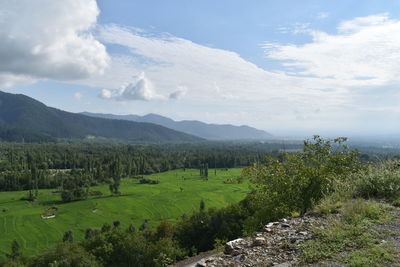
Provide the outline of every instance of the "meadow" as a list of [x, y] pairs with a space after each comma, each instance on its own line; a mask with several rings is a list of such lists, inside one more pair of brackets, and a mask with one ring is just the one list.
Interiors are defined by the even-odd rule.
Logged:
[[[66, 231], [72, 230], [75, 241], [83, 240], [86, 228], [99, 228], [105, 223], [111, 224], [117, 220], [121, 222], [121, 227], [127, 228], [131, 223], [138, 229], [145, 219], [149, 219], [149, 225], [154, 227], [164, 220], [175, 222], [184, 214], [188, 215], [199, 210], [199, 204], [202, 199], [205, 203], [206, 208], [213, 207], [220, 208], [239, 201], [244, 198], [249, 189], [247, 184], [223, 183], [229, 179], [234, 180], [241, 172], [241, 169], [218, 169], [215, 176], [214, 170], [210, 170], [209, 179], [205, 180], [200, 177], [199, 171], [194, 169], [176, 170], [145, 176], [150, 178], [159, 180], [160, 184], [140, 184], [138, 179], [131, 178], [123, 179], [120, 187], [121, 195], [111, 196], [107, 185], [91, 187], [91, 191], [101, 191], [104, 195], [88, 197], [84, 200], [67, 203], [61, 203], [59, 193], [55, 193], [55, 190], [39, 190], [38, 201], [32, 202], [21, 200], [28, 193], [24, 191], [8, 192], [0, 192], [0, 257], [4, 257], [10, 250], [10, 243], [15, 239], [20, 243], [24, 255], [35, 255], [59, 242]], [[54, 206], [59, 209], [55, 218], [44, 219], [40, 216], [49, 208]]]

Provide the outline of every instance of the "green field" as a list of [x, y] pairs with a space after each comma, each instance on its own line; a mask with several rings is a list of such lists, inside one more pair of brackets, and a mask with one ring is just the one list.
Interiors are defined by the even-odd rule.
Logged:
[[[21, 245], [25, 255], [34, 255], [60, 241], [65, 231], [72, 230], [76, 241], [83, 239], [85, 230], [90, 227], [100, 227], [106, 222], [112, 224], [114, 220], [119, 220], [125, 229], [131, 222], [138, 228], [142, 223], [144, 219], [150, 219], [150, 225], [155, 226], [162, 220], [177, 221], [182, 214], [189, 214], [198, 210], [200, 201], [204, 200], [206, 207], [223, 207], [243, 199], [248, 190], [248, 184], [228, 184], [222, 183], [229, 178], [235, 178], [241, 173], [241, 169], [217, 170], [217, 176], [210, 168], [209, 181], [200, 178], [198, 170], [177, 170], [147, 176], [161, 181], [158, 185], [139, 184], [138, 179], [123, 179], [120, 189], [122, 196], [110, 196], [107, 185], [90, 188], [101, 191], [105, 194], [99, 197], [90, 197], [85, 200], [69, 203], [60, 203], [60, 195], [50, 190], [39, 190], [39, 200], [33, 203], [19, 199], [28, 193], [22, 191], [14, 192], [0, 192], [0, 257], [4, 257], [5, 253], [9, 253], [11, 241], [16, 238]], [[47, 208], [55, 205], [59, 210], [56, 218], [42, 220], [41, 216]]]

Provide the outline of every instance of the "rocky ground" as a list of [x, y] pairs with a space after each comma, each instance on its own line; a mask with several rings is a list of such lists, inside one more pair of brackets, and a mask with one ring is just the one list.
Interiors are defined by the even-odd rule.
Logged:
[[[300, 245], [304, 242], [313, 238], [312, 229], [318, 228], [324, 230], [328, 222], [320, 217], [309, 216], [287, 219], [283, 219], [277, 222], [272, 222], [266, 225], [262, 232], [255, 233], [250, 237], [241, 238], [227, 242], [224, 248], [224, 252], [207, 252], [173, 265], [175, 267], [214, 267], [218, 266], [231, 267], [247, 266], [270, 267], [268, 266], [282, 267], [303, 266], [299, 263], [300, 255]], [[400, 249], [400, 210], [393, 211], [394, 219], [388, 223], [375, 225], [376, 229], [385, 234], [385, 242], [391, 242], [398, 249]], [[336, 267], [343, 266], [333, 260], [312, 266]], [[400, 266], [400, 254], [396, 262], [393, 266]]]
[[262, 232], [255, 233], [250, 237], [236, 239], [228, 242], [225, 246], [224, 252], [193, 261], [189, 261], [184, 264], [175, 266], [193, 266], [200, 267], [223, 266], [275, 266], [282, 267], [295, 266], [298, 260], [300, 253], [300, 244], [312, 238], [312, 234], [311, 229], [315, 227], [320, 228], [325, 228], [320, 218], [308, 216], [306, 217], [298, 217], [290, 219], [283, 219], [278, 222], [272, 222], [266, 225]]

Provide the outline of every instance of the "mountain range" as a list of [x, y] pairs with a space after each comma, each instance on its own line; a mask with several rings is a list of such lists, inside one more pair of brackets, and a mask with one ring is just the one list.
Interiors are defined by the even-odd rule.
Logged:
[[109, 138], [137, 142], [186, 142], [201, 141], [201, 138], [174, 130], [158, 125], [150, 123], [108, 119], [91, 117], [82, 114], [72, 113], [49, 107], [34, 99], [21, 94], [11, 94], [0, 91], [0, 139], [4, 141], [11, 141], [42, 142], [53, 141], [61, 138], [74, 139], [83, 139], [89, 137], [94, 137]]
[[267, 132], [247, 126], [236, 126], [225, 124], [208, 124], [200, 121], [192, 120], [175, 121], [169, 118], [155, 114], [148, 114], [143, 116], [135, 115], [119, 115], [95, 113], [83, 112], [84, 115], [101, 118], [124, 120], [139, 122], [144, 122], [157, 124], [174, 130], [182, 132], [202, 138], [210, 140], [262, 140], [269, 139], [273, 136]]

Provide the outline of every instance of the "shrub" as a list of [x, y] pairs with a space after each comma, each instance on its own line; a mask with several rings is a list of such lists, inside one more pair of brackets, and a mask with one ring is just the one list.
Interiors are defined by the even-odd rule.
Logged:
[[100, 191], [89, 191], [88, 194], [90, 196], [101, 196], [104, 194]]
[[143, 178], [139, 180], [140, 184], [158, 184], [161, 182], [158, 180], [156, 180], [148, 178]]
[[98, 266], [100, 267], [101, 265], [92, 254], [88, 253], [83, 247], [79, 245], [74, 243], [65, 242], [59, 244], [55, 249], [51, 250], [40, 256], [36, 258], [31, 266], [70, 266], [83, 267], [90, 266], [94, 267]]
[[256, 213], [247, 220], [246, 227], [247, 231], [250, 232], [262, 226], [265, 222], [277, 219], [281, 217], [288, 216], [295, 212], [303, 214], [309, 210], [327, 195], [334, 192], [336, 184], [345, 179], [349, 174], [357, 172], [361, 167], [358, 157], [358, 152], [354, 151], [350, 151], [344, 143], [347, 138], [338, 138], [332, 141], [323, 139], [315, 135], [312, 141], [305, 141], [303, 153], [295, 154], [284, 154], [281, 160], [267, 157], [264, 163], [254, 165], [245, 169], [243, 175], [248, 177], [256, 184], [256, 191], [253, 197], [252, 204]]
[[393, 162], [383, 164], [375, 165], [370, 165], [366, 169], [355, 174], [351, 177], [354, 181], [355, 187], [354, 192], [354, 196], [358, 197], [369, 198], [384, 198], [393, 200], [400, 197], [400, 168], [393, 168]]

